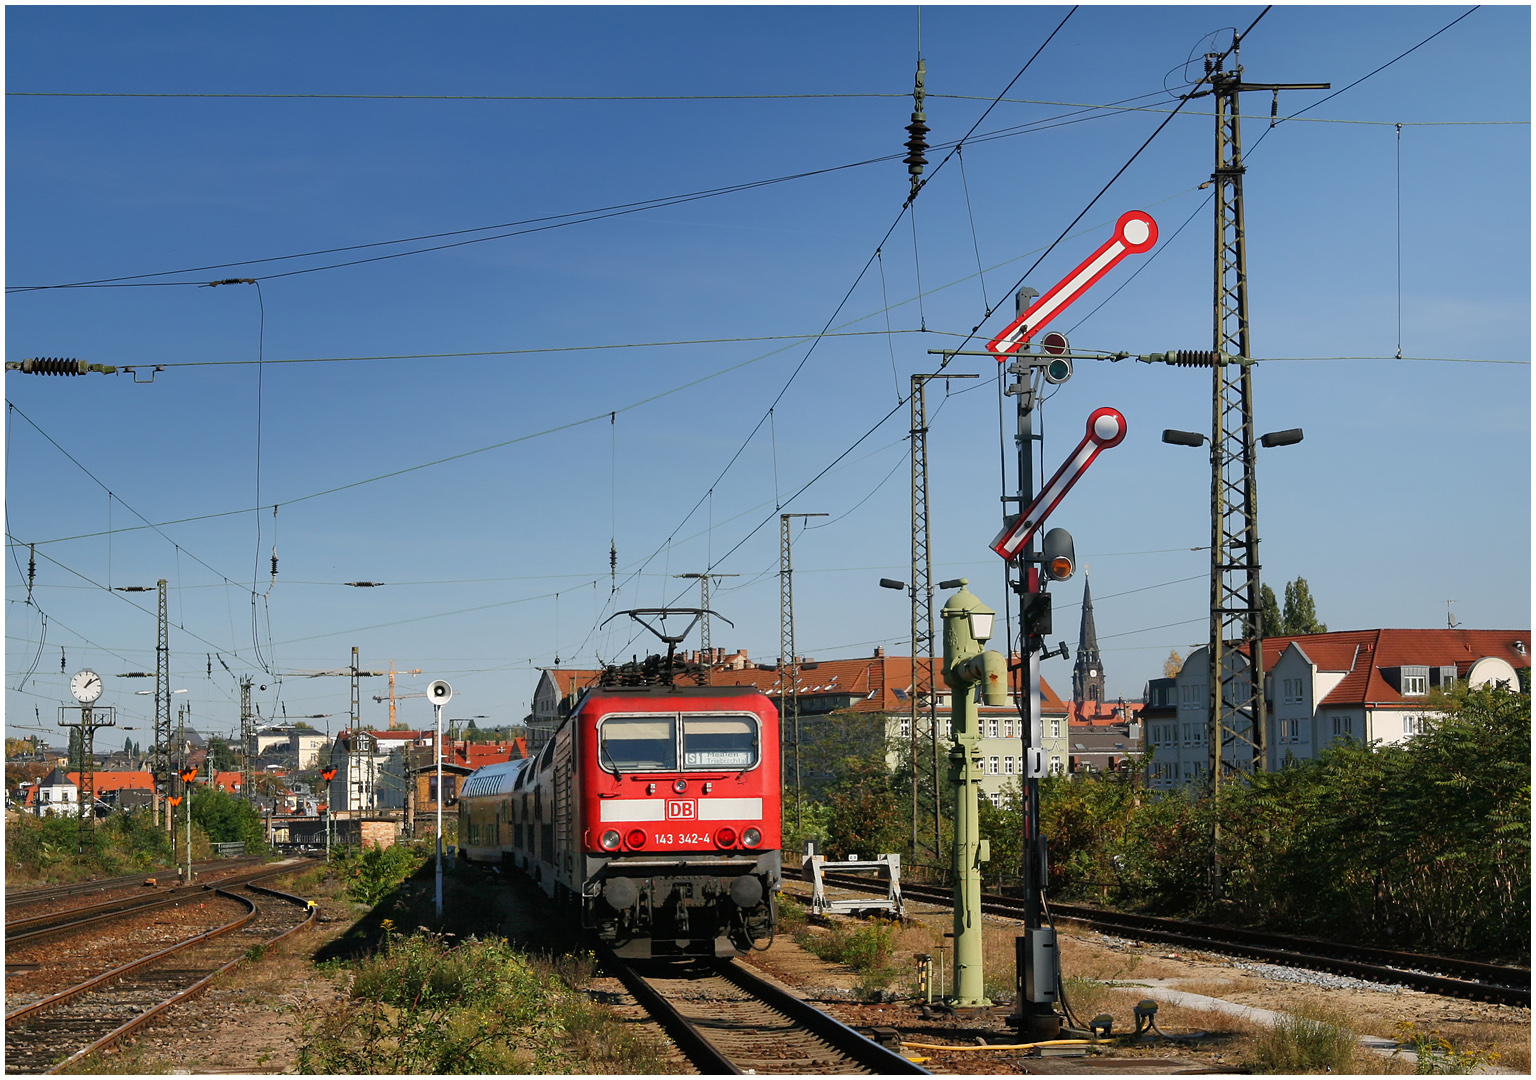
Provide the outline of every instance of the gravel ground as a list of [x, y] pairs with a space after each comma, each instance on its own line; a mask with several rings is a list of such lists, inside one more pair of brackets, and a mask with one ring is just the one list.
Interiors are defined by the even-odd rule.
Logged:
[[[1308, 973], [1207, 954], [1185, 954], [1086, 931], [1064, 930], [1061, 935], [1062, 970], [1085, 997], [1075, 1003], [1083, 1013], [1111, 1012], [1118, 1031], [1131, 1027], [1131, 1007], [1157, 985], [1263, 1009], [1327, 1008], [1347, 1017], [1360, 1033], [1392, 1037], [1401, 1020], [1444, 1033], [1462, 1048], [1496, 1045], [1506, 1056], [1500, 1064], [1519, 1073], [1530, 1071], [1530, 1011], [1451, 999], [1320, 973]], [[313, 932], [296, 936], [192, 1003], [113, 1060], [113, 1071], [265, 1074], [295, 1071], [305, 1020], [341, 995], [339, 982], [314, 968], [313, 958], [346, 954], [355, 938], [347, 933], [368, 924], [359, 907], [343, 901], [321, 901], [322, 924]], [[860, 1002], [866, 978], [848, 967], [821, 960], [782, 934], [769, 949], [746, 960], [852, 1026], [896, 1028], [904, 1042], [957, 1046], [1017, 1042], [1004, 1006], [965, 1017], [922, 1007], [911, 995], [912, 953], [936, 951], [953, 917], [912, 906], [913, 918], [901, 935], [888, 994], [897, 1001]], [[1118, 1048], [1116, 1057], [1041, 1060], [1002, 1050], [920, 1050], [934, 1072], [1000, 1074], [1244, 1072], [1251, 1063], [1250, 1039], [1232, 1019], [1167, 1005], [1158, 1014], [1159, 1027], [1174, 1034], [1203, 1028], [1213, 1034], [1195, 1045], [1166, 1043]], [[503, 935], [544, 951], [570, 943], [548, 927], [544, 907], [527, 889], [449, 878], [446, 894], [455, 932]], [[986, 919], [988, 983], [999, 999], [1011, 984], [1012, 946], [1018, 923]], [[655, 1032], [614, 981], [595, 979], [588, 992], [633, 1023], [636, 1030]], [[433, 882], [417, 880], [403, 888], [430, 906]], [[1412, 1072], [1408, 1063], [1379, 1060], [1361, 1066], [1376, 1071]], [[677, 1054], [663, 1054], [671, 1071], [689, 1071]]]

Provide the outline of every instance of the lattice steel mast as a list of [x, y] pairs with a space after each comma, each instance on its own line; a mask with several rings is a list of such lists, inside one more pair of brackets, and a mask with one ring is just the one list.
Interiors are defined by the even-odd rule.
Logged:
[[912, 806], [912, 858], [925, 858], [933, 865], [940, 865], [942, 836], [941, 761], [934, 677], [934, 633], [931, 541], [925, 389], [927, 381], [938, 378], [974, 378], [978, 376], [933, 373], [912, 375], [909, 401], [911, 422], [911, 628], [913, 681], [909, 700]]
[[795, 798], [796, 828], [801, 827], [801, 787], [798, 697], [799, 661], [795, 652], [790, 519], [796, 517], [805, 518], [828, 515], [824, 513], [781, 513], [781, 621], [779, 671], [781, 726], [781, 784], [785, 781], [786, 751], [792, 745]]
[[[154, 757], [153, 770], [157, 788], [163, 785], [163, 793], [168, 796], [173, 789], [171, 769], [171, 697], [169, 687], [169, 647], [167, 589], [167, 579], [158, 579], [157, 584], [158, 599], [155, 700]], [[173, 815], [167, 809], [166, 825], [168, 833], [174, 829]]]
[[[1243, 194], [1243, 165], [1239, 105], [1242, 90], [1272, 91], [1327, 88], [1327, 84], [1244, 83], [1234, 41], [1231, 71], [1221, 71], [1222, 56], [1212, 53], [1205, 59], [1215, 105], [1215, 260], [1211, 517], [1209, 747], [1210, 786], [1218, 804], [1223, 783], [1239, 774], [1264, 770], [1266, 725], [1263, 675], [1261, 597], [1247, 268]], [[1221, 892], [1220, 831], [1212, 842], [1211, 895]]]

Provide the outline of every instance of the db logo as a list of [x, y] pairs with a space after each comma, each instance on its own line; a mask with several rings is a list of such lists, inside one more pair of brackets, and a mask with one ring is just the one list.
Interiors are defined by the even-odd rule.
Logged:
[[666, 800], [666, 819], [671, 820], [680, 819], [693, 820], [697, 819], [697, 805], [695, 800]]

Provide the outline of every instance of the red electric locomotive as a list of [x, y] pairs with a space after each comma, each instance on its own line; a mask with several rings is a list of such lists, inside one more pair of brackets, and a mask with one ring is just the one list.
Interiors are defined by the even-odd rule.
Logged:
[[467, 781], [461, 804], [461, 838], [473, 822], [475, 841], [464, 854], [484, 860], [487, 837], [503, 836], [502, 858], [528, 873], [556, 901], [579, 909], [581, 922], [623, 957], [734, 956], [772, 934], [776, 919], [774, 896], [781, 884], [779, 716], [771, 700], [753, 687], [656, 685], [600, 687], [589, 690], [532, 763], [511, 784]]

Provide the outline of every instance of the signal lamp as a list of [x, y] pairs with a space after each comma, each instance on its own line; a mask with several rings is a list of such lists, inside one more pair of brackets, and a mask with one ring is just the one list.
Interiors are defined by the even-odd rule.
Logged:
[[324, 781], [328, 783], [332, 781], [335, 778], [337, 770], [333, 767], [328, 767], [322, 771], [321, 776]]
[[182, 800], [182, 796], [171, 796], [167, 798], [167, 801], [172, 807], [179, 806]]
[[734, 847], [737, 837], [735, 830], [729, 827], [722, 827], [716, 831], [715, 838], [717, 846], [724, 847]]
[[677, 779], [672, 786], [675, 793], [682, 794], [686, 791], [687, 787], [686, 781], [682, 779]]
[[617, 849], [620, 845], [621, 839], [619, 832], [615, 830], [608, 830], [603, 833], [600, 840], [600, 843], [603, 849], [612, 851]]
[[1046, 381], [1055, 384], [1063, 383], [1071, 378], [1073, 371], [1073, 365], [1071, 359], [1063, 355], [1052, 359], [1046, 366], [1044, 370], [1044, 377]]
[[1046, 573], [1051, 579], [1060, 581], [1069, 579], [1075, 571], [1075, 546], [1071, 534], [1063, 528], [1055, 528], [1048, 531], [1043, 539], [1043, 551]]
[[742, 843], [744, 847], [755, 848], [761, 844], [762, 836], [759, 830], [755, 828], [749, 827], [742, 834]]
[[632, 849], [639, 849], [645, 846], [647, 838], [645, 831], [637, 828], [630, 831], [626, 836], [625, 841], [628, 847]]
[[193, 782], [196, 776], [196, 768], [188, 768], [181, 771], [179, 775], [182, 780], [187, 783]]

